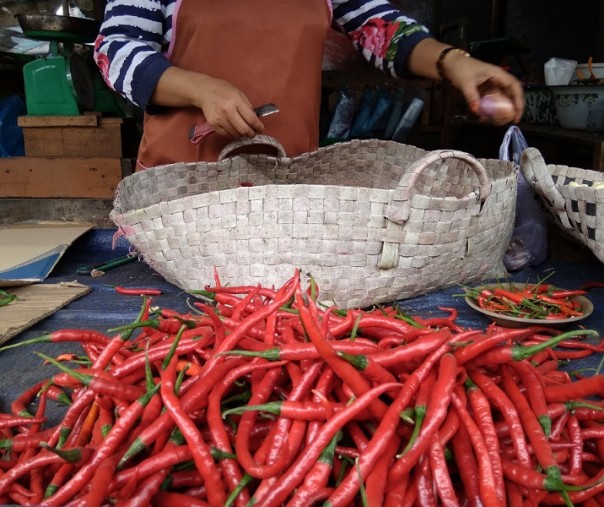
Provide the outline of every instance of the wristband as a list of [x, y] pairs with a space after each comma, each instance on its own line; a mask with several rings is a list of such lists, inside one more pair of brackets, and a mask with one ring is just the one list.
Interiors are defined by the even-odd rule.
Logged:
[[437, 70], [438, 74], [442, 81], [449, 83], [451, 82], [446, 76], [444, 68], [444, 62], [448, 54], [452, 52], [460, 53], [465, 57], [470, 57], [470, 54], [466, 51], [460, 48], [450, 46], [441, 51], [436, 63]]

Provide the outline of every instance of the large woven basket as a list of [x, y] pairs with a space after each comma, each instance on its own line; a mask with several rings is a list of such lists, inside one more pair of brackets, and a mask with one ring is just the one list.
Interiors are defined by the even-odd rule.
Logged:
[[600, 261], [604, 262], [604, 174], [596, 171], [560, 165], [547, 164], [539, 150], [535, 148], [528, 148], [523, 153], [521, 159], [521, 169], [526, 179], [539, 197], [541, 202], [547, 213], [548, 219], [569, 236], [590, 249]]
[[425, 151], [417, 147], [383, 140], [354, 140], [333, 145], [295, 157], [260, 155], [231, 155], [228, 149], [217, 163], [180, 163], [155, 167], [124, 178], [118, 186], [111, 218], [148, 264], [170, 282], [186, 290], [199, 289], [213, 283], [215, 267], [223, 284], [281, 286], [299, 268], [303, 275], [311, 275], [318, 283], [321, 299], [349, 308], [408, 298], [454, 285], [504, 275], [503, 259], [513, 227], [518, 171], [513, 163], [500, 160], [480, 160], [460, 151]]

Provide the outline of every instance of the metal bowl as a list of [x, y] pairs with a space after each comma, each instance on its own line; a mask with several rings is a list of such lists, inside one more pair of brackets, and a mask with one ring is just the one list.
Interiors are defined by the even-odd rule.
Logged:
[[67, 16], [36, 14], [21, 14], [16, 16], [19, 24], [25, 36], [29, 38], [40, 40], [48, 40], [87, 43], [94, 42], [97, 36], [100, 26], [98, 22], [92, 19]]

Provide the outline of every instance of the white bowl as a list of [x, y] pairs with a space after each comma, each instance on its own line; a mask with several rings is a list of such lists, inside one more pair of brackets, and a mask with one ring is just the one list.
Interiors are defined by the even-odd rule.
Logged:
[[[560, 126], [564, 128], [573, 129], [585, 130], [588, 124], [588, 118], [592, 111], [591, 121], [595, 121], [603, 115], [604, 111], [604, 86], [596, 85], [569, 85], [567, 86], [549, 86], [554, 95], [557, 114]], [[596, 123], [593, 130], [600, 130], [600, 126]]]

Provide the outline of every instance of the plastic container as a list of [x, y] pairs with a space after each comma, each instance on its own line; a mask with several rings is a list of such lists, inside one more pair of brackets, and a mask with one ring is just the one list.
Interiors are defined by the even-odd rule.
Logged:
[[604, 106], [604, 86], [596, 85], [570, 85], [568, 86], [551, 86], [550, 88], [554, 94], [557, 113], [560, 126], [564, 128], [582, 130], [586, 130], [589, 114], [592, 109], [602, 109]]

